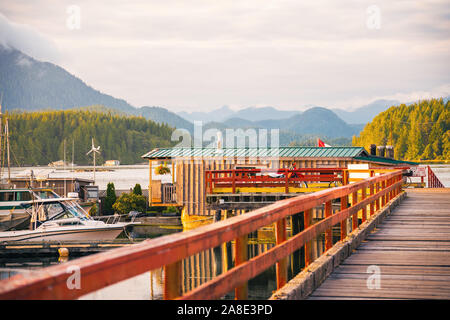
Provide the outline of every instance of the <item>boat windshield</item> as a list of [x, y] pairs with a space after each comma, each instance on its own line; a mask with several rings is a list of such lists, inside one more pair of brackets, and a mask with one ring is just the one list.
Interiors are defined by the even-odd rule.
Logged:
[[87, 220], [89, 219], [85, 211], [76, 203], [72, 201], [65, 201], [63, 202], [41, 203], [37, 206], [38, 216], [40, 221], [73, 218], [78, 218], [81, 220]]
[[34, 195], [39, 199], [46, 199], [59, 198], [60, 196], [51, 190], [34, 190]]

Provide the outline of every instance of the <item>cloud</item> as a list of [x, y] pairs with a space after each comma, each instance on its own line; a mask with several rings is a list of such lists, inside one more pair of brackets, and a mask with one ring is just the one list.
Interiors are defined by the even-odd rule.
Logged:
[[[309, 104], [344, 108], [357, 107], [381, 98], [392, 98], [405, 102], [436, 93], [435, 89], [449, 83], [450, 7], [447, 0], [418, 1], [364, 0], [360, 1], [350, 0], [344, 1], [318, 0], [306, 3], [294, 0], [245, 0], [211, 1], [199, 0], [131, 1], [43, 0], [35, 1], [17, 0], [0, 3], [0, 9], [10, 20], [28, 25], [15, 24], [0, 15], [0, 43], [6, 39], [34, 57], [48, 60], [57, 55], [56, 44], [60, 50], [62, 58], [59, 64], [97, 89], [128, 101], [135, 106], [158, 105], [175, 110], [185, 110], [191, 108], [206, 110], [224, 105], [241, 106], [274, 106], [281, 109], [300, 108]], [[77, 4], [81, 10], [81, 28], [76, 30], [66, 28], [67, 6]], [[379, 7], [381, 15], [380, 29], [371, 30], [367, 25], [367, 8], [374, 4]]]
[[[52, 40], [38, 32], [29, 26], [12, 22], [0, 12], [0, 45], [7, 48], [14, 48], [23, 52], [39, 60], [50, 61], [56, 63], [60, 60], [60, 53], [55, 44]], [[23, 65], [28, 63], [22, 59], [16, 63]]]

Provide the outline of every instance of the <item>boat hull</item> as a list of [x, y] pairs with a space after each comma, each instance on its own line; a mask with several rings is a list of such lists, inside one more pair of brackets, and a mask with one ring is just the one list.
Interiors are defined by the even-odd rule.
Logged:
[[0, 242], [32, 241], [95, 241], [114, 240], [124, 229], [125, 225], [120, 225], [116, 226], [95, 227], [83, 228], [68, 228], [53, 230], [24, 230], [18, 231], [0, 232]]

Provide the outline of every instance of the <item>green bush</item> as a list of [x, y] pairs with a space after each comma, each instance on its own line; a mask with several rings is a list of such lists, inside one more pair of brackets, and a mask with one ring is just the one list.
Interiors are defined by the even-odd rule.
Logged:
[[146, 208], [146, 199], [145, 197], [141, 195], [137, 195], [133, 193], [123, 193], [116, 201], [113, 205], [113, 209], [117, 212], [121, 214], [127, 214], [131, 211], [145, 212]]

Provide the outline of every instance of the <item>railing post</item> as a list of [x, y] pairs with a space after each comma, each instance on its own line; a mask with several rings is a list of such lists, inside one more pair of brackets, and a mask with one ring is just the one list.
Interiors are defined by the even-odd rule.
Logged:
[[163, 296], [164, 300], [171, 300], [181, 296], [182, 292], [181, 291], [182, 285], [181, 287], [182, 279], [182, 261], [177, 261], [177, 262], [164, 266], [164, 289]]
[[[249, 236], [245, 235], [235, 239], [235, 266], [237, 266], [243, 263], [248, 260], [248, 237]], [[235, 300], [244, 300], [248, 299], [248, 283], [246, 282], [235, 288]]]
[[[311, 262], [311, 246], [312, 240], [309, 241], [304, 244], [305, 248], [305, 267], [309, 265]], [[311, 225], [312, 219], [312, 209], [309, 209], [304, 212], [304, 229], [306, 229]]]
[[235, 181], [236, 179], [235, 170], [232, 170], [232, 193], [234, 194], [236, 190], [236, 181]]
[[[340, 224], [341, 231], [340, 240], [344, 240], [347, 235], [347, 219], [341, 221]], [[341, 201], [340, 208], [341, 211], [347, 208], [348, 200], [348, 196], [345, 196], [340, 198]]]
[[[381, 207], [384, 207], [386, 203], [386, 194], [384, 194], [381, 198]], [[384, 190], [386, 187], [386, 180], [383, 180], [382, 183], [381, 190]]]
[[285, 172], [285, 193], [289, 193], [289, 176], [287, 172]]
[[[365, 207], [362, 210], [362, 223], [364, 223], [366, 221], [367, 217], [367, 206], [363, 206]], [[361, 202], [362, 201], [366, 198], [366, 188], [365, 186], [362, 190]]]
[[[287, 282], [287, 267], [288, 257], [285, 257], [276, 263], [277, 290], [284, 286]], [[282, 243], [282, 242], [286, 241], [287, 237], [286, 230], [286, 219], [284, 218], [275, 223], [276, 235], [276, 243], [277, 245]]]
[[[340, 238], [342, 240], [344, 240], [347, 235], [347, 219], [346, 219], [340, 223], [340, 227], [341, 231]], [[348, 204], [348, 196], [345, 196], [340, 198], [341, 203], [340, 205], [340, 209], [341, 211], [347, 208]], [[349, 175], [348, 170], [344, 170], [343, 173], [343, 184], [346, 185], [348, 184], [349, 180]]]
[[[297, 234], [301, 231], [301, 225], [302, 213], [298, 213], [291, 216], [291, 224], [292, 236], [294, 236]], [[300, 272], [301, 271], [300, 262], [301, 253], [301, 249], [294, 251], [292, 255], [292, 270], [294, 275]]]
[[[358, 226], [358, 212], [357, 212], [352, 215], [352, 231], [356, 230]], [[357, 191], [352, 193], [352, 206], [355, 206], [358, 202], [358, 193]]]
[[[332, 247], [332, 228], [331, 228], [327, 230], [325, 234], [325, 249], [328, 250]], [[332, 214], [332, 201], [330, 200], [325, 203], [324, 214], [325, 212], [325, 218], [327, 218], [331, 216]]]
[[[385, 204], [388, 204], [391, 199], [391, 195], [390, 191], [386, 193], [386, 197]], [[385, 189], [386, 188], [388, 188], [391, 184], [391, 179], [386, 179]]]
[[[381, 197], [378, 197], [376, 201], [375, 202], [376, 207], [376, 211], [379, 211], [381, 206], [380, 205], [381, 201]], [[376, 192], [374, 193], [377, 193], [377, 195], [380, 190], [380, 184], [378, 181], [375, 185]]]
[[[369, 213], [371, 217], [375, 212], [375, 204], [376, 200], [370, 203], [370, 211]], [[370, 196], [374, 195], [375, 193], [375, 185], [376, 184], [372, 183], [370, 185]], [[370, 173], [370, 177], [374, 177], [375, 175], [375, 174], [374, 170], [371, 170]]]

